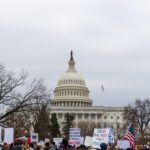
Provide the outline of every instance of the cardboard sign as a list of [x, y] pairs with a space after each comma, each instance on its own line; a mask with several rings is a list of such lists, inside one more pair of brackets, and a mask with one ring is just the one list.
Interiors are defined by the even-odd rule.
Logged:
[[117, 147], [120, 149], [122, 149], [127, 150], [125, 149], [130, 148], [130, 142], [126, 140], [118, 140], [117, 143]]
[[69, 133], [69, 144], [72, 145], [79, 146], [80, 144], [81, 130], [80, 128], [70, 128]]
[[35, 142], [38, 143], [38, 133], [32, 133], [30, 134], [31, 142]]
[[80, 145], [83, 144], [84, 144], [84, 137], [80, 137], [79, 140], [80, 138]]
[[92, 146], [92, 138], [94, 137], [86, 136], [85, 139], [84, 145], [87, 146]]
[[4, 141], [5, 143], [9, 143], [9, 144], [14, 142], [14, 128], [5, 128], [4, 131]]
[[41, 141], [36, 144], [39, 146], [45, 147], [44, 146], [44, 141]]
[[109, 143], [113, 144], [114, 143], [115, 143], [114, 139], [114, 135], [113, 128], [108, 128], [110, 129], [109, 134]]
[[100, 144], [103, 143], [104, 143], [108, 144], [109, 142], [109, 134], [110, 128], [100, 128], [102, 129], [95, 128], [94, 131], [92, 142], [92, 144], [93, 142], [92, 147], [96, 148], [100, 148]]
[[63, 138], [53, 138], [53, 140], [57, 146], [58, 148], [62, 142]]
[[50, 142], [50, 139], [45, 138], [45, 143]]

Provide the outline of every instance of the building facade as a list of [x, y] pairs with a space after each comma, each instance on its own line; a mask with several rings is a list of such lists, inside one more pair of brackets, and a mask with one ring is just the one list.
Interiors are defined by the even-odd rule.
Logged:
[[64, 119], [65, 114], [68, 113], [73, 114], [75, 119], [74, 120], [74, 127], [80, 127], [80, 125], [85, 123], [87, 125], [88, 123], [88, 127], [91, 131], [94, 123], [94, 127], [112, 127], [117, 131], [115, 132], [119, 132], [118, 128], [122, 129], [123, 127], [123, 118], [122, 114], [124, 110], [124, 107], [110, 107], [96, 106], [92, 106], [92, 101], [89, 96], [89, 90], [82, 76], [76, 71], [75, 66], [75, 62], [73, 56], [73, 52], [71, 52], [70, 59], [68, 63], [68, 69], [66, 72], [58, 81], [54, 91], [54, 95], [51, 102], [50, 114], [55, 113], [57, 114], [58, 121], [61, 129], [63, 127]]

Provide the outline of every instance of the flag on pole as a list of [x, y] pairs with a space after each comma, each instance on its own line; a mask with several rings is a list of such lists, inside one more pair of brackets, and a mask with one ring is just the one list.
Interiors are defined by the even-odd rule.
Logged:
[[133, 148], [135, 148], [135, 140], [134, 133], [134, 129], [132, 124], [130, 124], [129, 127], [124, 136], [124, 139], [129, 141], [130, 142], [130, 146]]
[[101, 88], [103, 92], [104, 90], [104, 88], [102, 84]]

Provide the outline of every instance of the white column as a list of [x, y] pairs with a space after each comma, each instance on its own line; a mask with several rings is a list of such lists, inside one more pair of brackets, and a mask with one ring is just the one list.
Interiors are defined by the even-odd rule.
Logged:
[[96, 127], [97, 125], [97, 114], [95, 114], [96, 116]]
[[77, 126], [77, 113], [76, 115], [76, 128]]
[[90, 129], [90, 124], [91, 116], [89, 112], [89, 114], [89, 131]]
[[64, 123], [65, 114], [63, 112], [63, 121]]
[[84, 118], [84, 112], [82, 115], [82, 121], [84, 122], [85, 121]]

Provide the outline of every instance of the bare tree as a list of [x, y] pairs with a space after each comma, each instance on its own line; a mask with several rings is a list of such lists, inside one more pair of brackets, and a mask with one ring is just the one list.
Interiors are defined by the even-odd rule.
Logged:
[[[26, 74], [23, 70], [17, 78], [14, 73], [11, 72], [6, 70], [4, 66], [0, 65], [0, 111], [0, 124], [3, 125], [7, 124], [8, 122], [8, 117], [12, 116], [14, 114], [15, 117], [13, 118], [15, 119], [18, 117], [17, 116], [23, 120], [23, 117], [27, 116], [24, 114], [27, 114], [32, 116], [36, 114], [35, 112], [36, 108], [35, 110], [36, 107], [38, 111], [38, 107], [42, 105], [39, 104], [45, 103], [49, 96], [45, 85], [42, 79], [36, 80], [35, 78], [30, 84], [26, 86], [25, 82], [27, 79], [27, 72]], [[31, 114], [34, 110], [34, 113], [31, 115]], [[20, 117], [18, 116], [21, 115]], [[21, 119], [20, 122], [21, 124]]]
[[90, 135], [88, 136], [93, 136], [94, 127], [95, 128], [99, 127], [98, 126], [96, 123], [91, 121], [92, 122], [81, 121], [78, 123], [78, 126], [81, 130], [81, 135], [83, 136]]
[[132, 122], [138, 129], [142, 139], [143, 139], [146, 131], [150, 125], [150, 100], [148, 99], [143, 100], [139, 99], [135, 100], [135, 101], [133, 105], [129, 105], [129, 106], [125, 108], [124, 115], [125, 118], [127, 123]]
[[89, 131], [89, 126], [88, 122], [84, 121], [80, 121], [79, 123], [78, 121], [78, 126], [81, 130], [81, 136], [85, 136], [88, 135]]
[[50, 101], [50, 97], [48, 93], [47, 96], [47, 100], [45, 96], [45, 101], [40, 102], [36, 103], [35, 103], [31, 105], [26, 106], [25, 108], [20, 111], [18, 111], [14, 113], [13, 113], [7, 117], [6, 116], [6, 120], [5, 125], [9, 126], [13, 126], [14, 127], [18, 130], [22, 130], [23, 129], [29, 132], [35, 129], [35, 124], [36, 126], [39, 117], [42, 106], [43, 105], [47, 107], [48, 107], [49, 101]]

